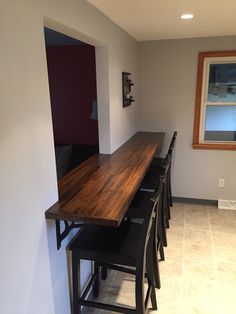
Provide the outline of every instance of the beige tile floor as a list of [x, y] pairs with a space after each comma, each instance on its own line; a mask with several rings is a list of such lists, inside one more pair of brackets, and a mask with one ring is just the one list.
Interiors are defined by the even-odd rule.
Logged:
[[[162, 286], [160, 290], [156, 290], [158, 306], [158, 311], [150, 311], [150, 313], [169, 314], [236, 314], [236, 211], [220, 210], [213, 206], [208, 206], [189, 204], [175, 203], [172, 212], [171, 227], [168, 231], [168, 246], [165, 250], [166, 261], [160, 262], [161, 282]], [[114, 304], [125, 304], [134, 305], [134, 281], [132, 277], [115, 272], [109, 273], [109, 283], [106, 287], [102, 287], [99, 299]], [[92, 310], [88, 309], [85, 313], [112, 313], [106, 311]]]

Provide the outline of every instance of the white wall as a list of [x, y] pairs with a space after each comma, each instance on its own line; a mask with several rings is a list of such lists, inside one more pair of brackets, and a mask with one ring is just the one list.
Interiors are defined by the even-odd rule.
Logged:
[[[5, 314], [70, 314], [65, 246], [66, 241], [60, 251], [56, 251], [54, 222], [50, 221], [46, 222], [44, 215], [45, 210], [58, 200], [50, 102], [47, 78], [46, 58], [43, 33], [43, 18], [47, 26], [54, 25], [56, 30], [61, 30], [70, 35], [97, 45], [97, 61], [102, 63], [98, 65], [99, 124], [102, 152], [112, 152], [136, 131], [135, 118], [137, 105], [133, 105], [129, 108], [122, 109], [121, 71], [133, 72], [134, 81], [137, 81], [137, 43], [86, 2], [79, 0], [43, 0], [39, 1], [25, 0], [1, 0], [0, 5], [0, 39], [1, 43], [0, 56], [0, 110], [0, 175], [0, 234], [1, 248], [0, 271], [0, 313]], [[104, 61], [107, 69], [103, 74], [101, 66]], [[103, 49], [107, 51], [105, 56], [101, 53]], [[86, 266], [83, 270], [88, 273]]]
[[[236, 37], [218, 37], [212, 38], [173, 40], [153, 41], [140, 43], [140, 88], [139, 129], [142, 130], [164, 131], [170, 133], [165, 142], [167, 143], [174, 129], [178, 131], [177, 145], [173, 165], [173, 195], [180, 197], [188, 197], [204, 199], [227, 199], [236, 200], [236, 151], [196, 150], [192, 150], [192, 143], [196, 85], [198, 52], [202, 51], [229, 50], [236, 49]], [[225, 188], [221, 189], [217, 188], [218, 178], [225, 178]]]

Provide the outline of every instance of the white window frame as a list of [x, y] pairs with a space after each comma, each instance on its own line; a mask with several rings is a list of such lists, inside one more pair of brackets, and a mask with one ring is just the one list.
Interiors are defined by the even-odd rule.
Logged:
[[[195, 113], [194, 130], [193, 148], [202, 149], [227, 149], [236, 150], [236, 141], [220, 141], [206, 140], [204, 139], [205, 135], [206, 110], [207, 106], [236, 106], [236, 102], [210, 102], [207, 100], [208, 96], [209, 80], [210, 65], [213, 64], [233, 63], [236, 64], [236, 51], [231, 51], [227, 52], [211, 52], [199, 53], [198, 76], [197, 84], [196, 103]], [[201, 96], [198, 95], [201, 94]]]

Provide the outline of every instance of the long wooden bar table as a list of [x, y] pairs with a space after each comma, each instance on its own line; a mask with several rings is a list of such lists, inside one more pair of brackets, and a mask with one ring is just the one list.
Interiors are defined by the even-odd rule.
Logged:
[[155, 154], [160, 148], [164, 137], [164, 133], [148, 132], [138, 132], [117, 150], [113, 154], [109, 155], [98, 154], [93, 156], [64, 176], [59, 182], [59, 201], [45, 212], [46, 218], [51, 219], [94, 224], [115, 227], [119, 226], [149, 166], [151, 161]]

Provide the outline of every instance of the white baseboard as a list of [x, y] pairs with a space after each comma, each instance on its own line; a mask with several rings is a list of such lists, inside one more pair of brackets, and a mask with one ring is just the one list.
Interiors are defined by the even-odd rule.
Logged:
[[228, 200], [218, 200], [218, 208], [221, 209], [236, 210], [236, 201]]

